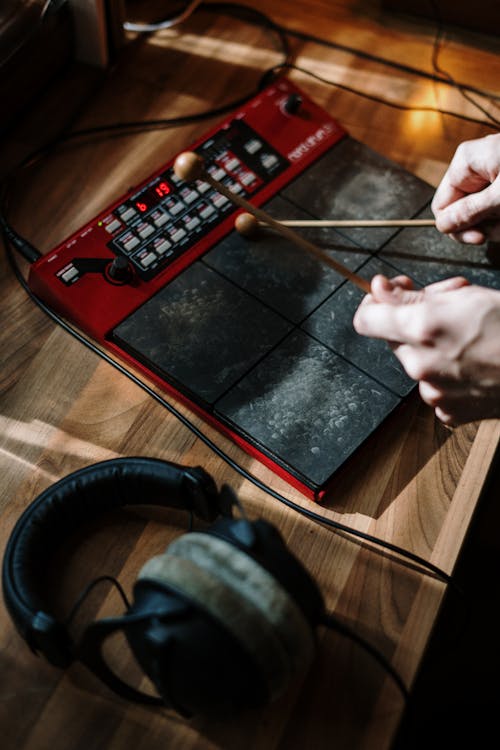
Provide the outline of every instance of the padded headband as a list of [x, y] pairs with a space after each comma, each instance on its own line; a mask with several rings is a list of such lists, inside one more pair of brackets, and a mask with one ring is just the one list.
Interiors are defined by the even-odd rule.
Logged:
[[3, 560], [2, 579], [4, 599], [8, 610], [19, 632], [35, 653], [41, 651], [49, 661], [57, 666], [66, 666], [73, 660], [71, 639], [63, 626], [47, 613], [38, 587], [40, 572], [44, 570], [55, 547], [81, 524], [113, 509], [131, 505], [157, 505], [172, 508], [187, 509], [203, 520], [212, 521], [220, 514], [229, 515], [219, 495], [213, 479], [201, 467], [186, 467], [156, 459], [139, 457], [114, 459], [86, 467], [67, 476], [45, 490], [25, 511], [18, 520], [10, 537]]

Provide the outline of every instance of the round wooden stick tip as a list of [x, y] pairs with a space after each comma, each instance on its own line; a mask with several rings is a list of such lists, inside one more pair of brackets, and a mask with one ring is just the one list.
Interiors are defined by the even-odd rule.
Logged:
[[201, 178], [204, 172], [204, 161], [200, 156], [193, 152], [182, 152], [176, 159], [174, 163], [174, 172], [177, 177], [185, 181], [192, 181]]
[[257, 218], [248, 212], [245, 212], [238, 215], [235, 220], [235, 229], [242, 235], [246, 237], [252, 237], [257, 233], [259, 225]]

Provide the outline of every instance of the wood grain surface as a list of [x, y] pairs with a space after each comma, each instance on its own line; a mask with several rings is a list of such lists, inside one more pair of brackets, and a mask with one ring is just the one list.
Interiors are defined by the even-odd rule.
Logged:
[[[329, 610], [384, 653], [409, 687], [420, 665], [447, 586], [397, 555], [306, 519], [239, 476], [176, 419], [140, 389], [50, 321], [24, 293], [2, 253], [0, 257], [1, 423], [0, 554], [20, 513], [46, 487], [73, 470], [110, 457], [144, 455], [205, 467], [220, 485], [227, 481], [238, 493], [251, 519], [261, 517], [278, 525], [287, 544], [318, 582]], [[317, 630], [317, 658], [309, 672], [272, 706], [224, 721], [184, 720], [170, 711], [138, 707], [119, 700], [77, 663], [62, 672], [35, 657], [15, 631], [2, 603], [0, 607], [0, 725], [3, 750], [125, 749], [268, 750], [389, 748], [405, 706], [399, 690], [374, 660], [350, 640], [325, 630]], [[176, 406], [245, 469], [300, 506], [407, 549], [450, 574], [455, 566], [500, 434], [498, 421], [487, 421], [450, 430], [441, 425], [415, 392], [339, 472], [326, 502], [317, 507], [180, 405]], [[66, 128], [83, 129], [105, 124], [184, 116], [224, 105], [254, 90], [265, 70], [282, 61], [274, 33], [224, 12], [207, 2], [180, 28], [131, 39], [119, 60], [103, 74], [76, 65], [58, 80], [0, 149], [4, 169]], [[377, 0], [256, 0], [250, 5], [300, 34], [289, 37], [295, 65], [318, 76], [399, 103], [437, 107], [484, 120], [484, 116], [455, 88], [409, 72], [410, 67], [431, 73], [436, 23], [388, 12]], [[15, 227], [44, 253], [218, 122], [219, 116], [178, 127], [155, 128], [131, 134], [100, 134], [64, 143], [27, 168], [17, 170], [10, 184], [8, 217]], [[292, 69], [290, 77], [336, 117], [353, 136], [436, 186], [459, 141], [494, 132], [487, 125], [430, 111], [400, 111]], [[75, 538], [63, 540], [46, 575], [47, 600], [59, 616], [65, 616], [86, 584], [99, 574], [115, 575], [130, 595], [139, 568], [188, 526], [183, 514], [118, 512], [81, 528]], [[500, 95], [498, 38], [448, 28], [439, 63], [456, 79]], [[89, 595], [76, 624], [81, 630], [90, 619], [121, 612], [121, 600], [105, 585]], [[128, 11], [133, 19], [161, 17], [163, 4], [134, 2]], [[134, 668], [123, 644], [116, 643], [113, 656], [130, 672]], [[500, 117], [495, 101], [475, 95], [486, 109]], [[327, 45], [305, 39], [305, 33], [328, 41]], [[397, 67], [372, 60], [373, 54], [395, 63]]]

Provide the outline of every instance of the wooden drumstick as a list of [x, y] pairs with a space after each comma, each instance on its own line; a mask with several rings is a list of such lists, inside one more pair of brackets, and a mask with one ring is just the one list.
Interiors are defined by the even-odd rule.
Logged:
[[[435, 227], [435, 219], [366, 219], [360, 220], [356, 219], [336, 220], [286, 220], [276, 219], [282, 226], [294, 227], [335, 228], [342, 227], [347, 228], [358, 227], [423, 227], [430, 226]], [[253, 215], [244, 213], [239, 215], [235, 221], [235, 228], [243, 235], [250, 236], [257, 230], [261, 222], [257, 222]]]
[[259, 222], [269, 225], [290, 241], [313, 255], [330, 266], [345, 278], [349, 280], [366, 293], [370, 293], [370, 282], [358, 275], [350, 271], [347, 267], [328, 256], [321, 250], [288, 227], [281, 224], [261, 209], [254, 206], [241, 196], [233, 193], [223, 184], [213, 178], [205, 168], [203, 159], [197, 154], [193, 152], [184, 152], [177, 157], [174, 164], [174, 171], [177, 177], [188, 182], [200, 179], [204, 181], [239, 207], [243, 208]]

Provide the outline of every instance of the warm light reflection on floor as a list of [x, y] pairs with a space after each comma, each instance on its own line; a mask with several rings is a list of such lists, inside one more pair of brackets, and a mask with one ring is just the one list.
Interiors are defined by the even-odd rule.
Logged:
[[[0, 415], [0, 433], [4, 438], [4, 443], [11, 443], [11, 448], [17, 444], [25, 446], [42, 446], [46, 449], [79, 458], [95, 460], [104, 460], [117, 457], [121, 455], [103, 448], [93, 443], [79, 439], [60, 429], [39, 420], [34, 420], [30, 422], [23, 422]], [[31, 464], [18, 457], [16, 452], [5, 448], [0, 450], [3, 453], [29, 465]]]
[[[452, 85], [438, 84], [432, 80], [403, 75], [388, 67], [385, 72], [355, 68], [352, 63], [352, 56], [336, 50], [335, 58], [330, 61], [308, 55], [303, 52], [295, 58], [295, 64], [320, 76], [333, 83], [343, 84], [375, 96], [416, 107], [430, 107], [437, 111], [417, 110], [403, 112], [405, 132], [410, 135], [418, 135], [425, 131], [427, 139], [443, 134], [443, 116], [438, 110], [447, 110], [482, 119], [483, 115], [473, 104], [466, 101], [458, 89]], [[159, 47], [165, 47], [205, 59], [242, 64], [260, 69], [265, 69], [273, 63], [276, 53], [271, 47], [260, 47], [254, 43], [242, 43], [213, 36], [202, 37], [192, 34], [178, 34], [171, 31], [153, 35], [147, 43]], [[314, 80], [298, 71], [290, 71], [289, 75], [310, 81]]]
[[462, 93], [455, 86], [439, 85], [432, 81], [421, 81], [418, 90], [413, 96], [407, 96], [406, 105], [414, 107], [427, 107], [432, 108], [436, 111], [411, 110], [405, 112], [403, 116], [403, 128], [407, 135], [418, 135], [424, 133], [427, 141], [442, 136], [448, 117], [441, 112], [452, 112], [465, 116], [482, 120], [486, 119], [484, 113], [472, 102], [476, 101], [480, 106], [488, 109], [488, 103], [479, 96], [474, 96], [473, 101], [466, 100]]
[[442, 115], [438, 112], [434, 112], [414, 110], [405, 112], [402, 117], [401, 130], [405, 135], [417, 137], [425, 132], [425, 140], [431, 139], [433, 135], [437, 135], [443, 131], [443, 124]]
[[436, 111], [420, 110], [408, 110], [402, 114], [401, 128], [406, 134], [418, 136], [425, 132], [426, 141], [443, 134], [443, 116], [439, 110], [462, 112], [463, 108], [463, 102], [458, 101], [455, 90], [443, 86], [439, 87], [432, 81], [423, 81], [414, 95], [407, 98], [406, 104], [410, 107], [417, 107], [432, 108]]
[[10, 465], [14, 463], [32, 471], [36, 470], [39, 474], [48, 479], [51, 483], [57, 481], [59, 477], [37, 466], [34, 462], [28, 461], [15, 453], [2, 448], [0, 448], [0, 463], [4, 462]]
[[247, 67], [252, 60], [252, 67], [259, 68], [269, 66], [270, 56], [281, 55], [270, 47], [260, 47], [252, 43], [245, 43], [219, 38], [214, 36], [206, 37], [185, 33], [179, 35], [172, 33], [159, 33], [151, 37], [147, 43], [153, 46], [166, 47], [170, 50], [177, 50], [195, 56], [213, 60], [220, 60], [232, 64], [241, 62]]

